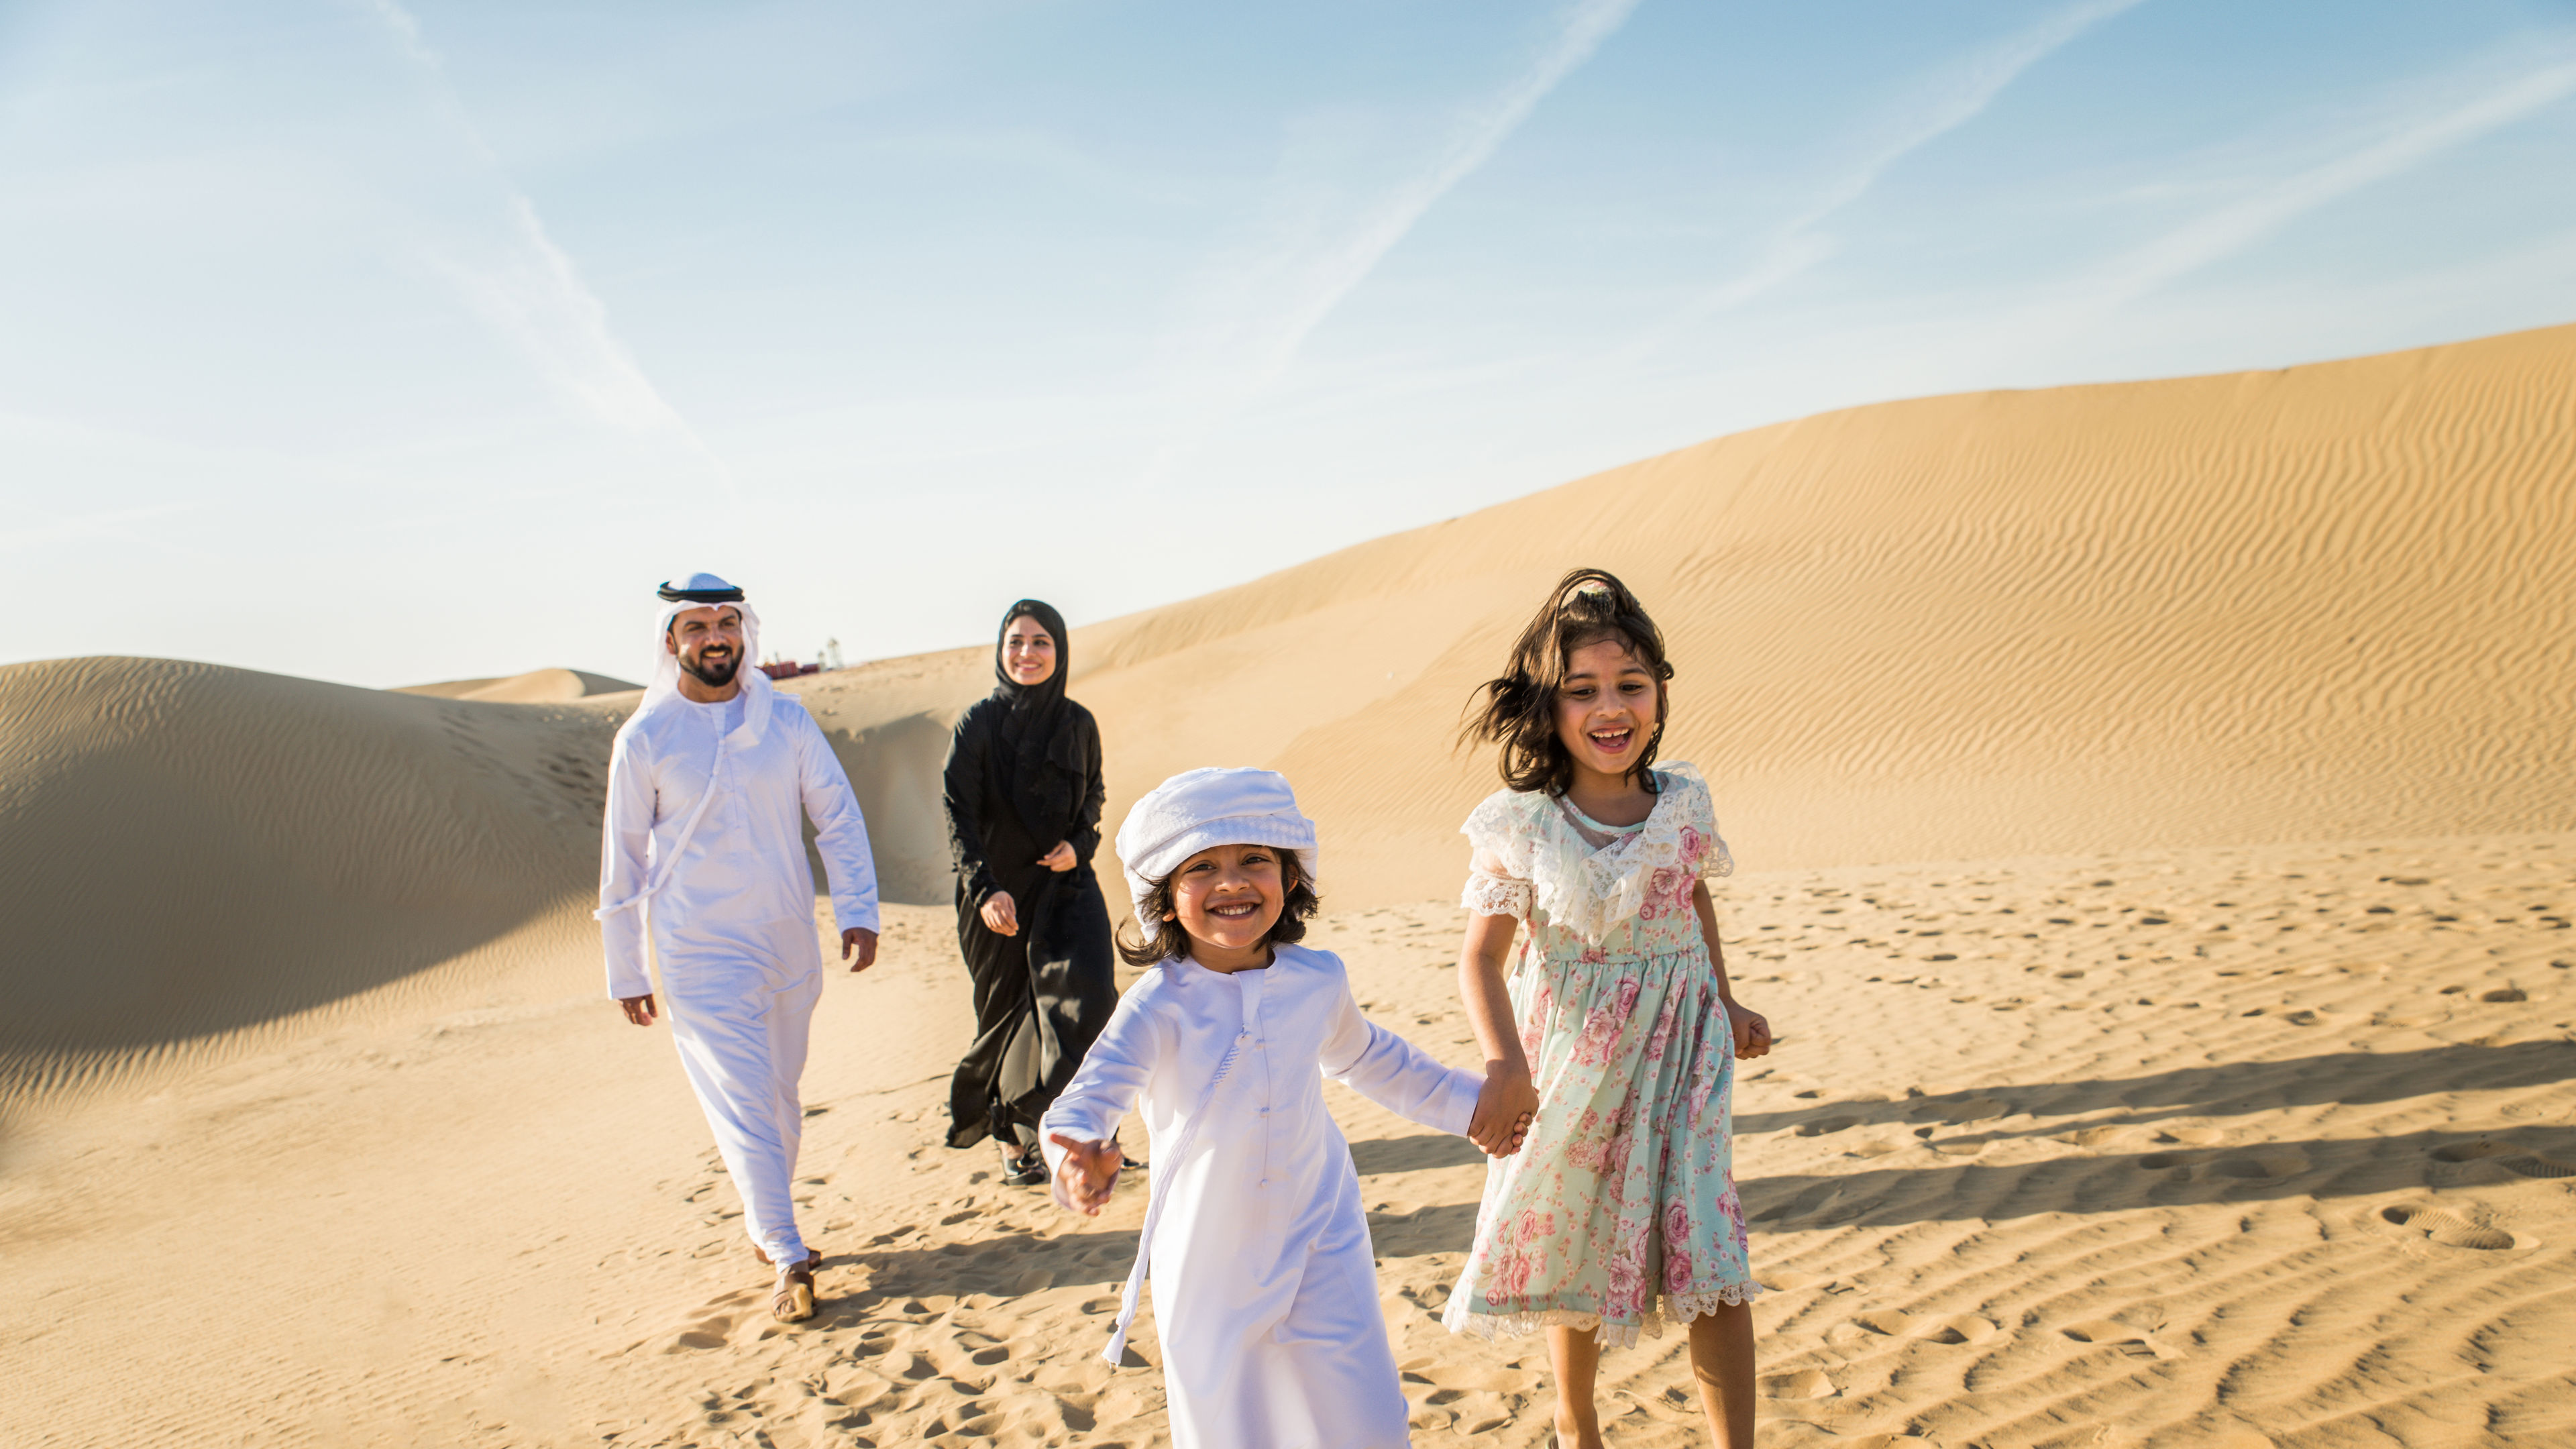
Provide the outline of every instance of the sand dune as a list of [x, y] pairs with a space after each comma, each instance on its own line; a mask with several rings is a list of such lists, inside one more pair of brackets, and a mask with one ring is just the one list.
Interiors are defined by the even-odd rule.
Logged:
[[11, 1009], [0, 1023], [0, 1110], [22, 1110], [34, 1099], [238, 1054], [294, 1023], [372, 1000], [371, 1011], [400, 1013], [500, 976], [559, 992], [577, 980], [583, 934], [563, 906], [594, 877], [606, 748], [616, 711], [497, 706], [404, 696], [203, 665], [92, 658], [0, 668], [0, 719], [6, 719], [5, 782], [0, 782], [0, 918], [11, 923], [5, 977]]
[[[1755, 1224], [1769, 1442], [1794, 1445], [2557, 1444], [2576, 1438], [2576, 1197], [2576, 935], [2576, 657], [2576, 327], [2279, 372], [1888, 403], [1721, 439], [1077, 634], [1075, 693], [1103, 718], [1116, 812], [1174, 768], [1248, 762], [1286, 769], [1325, 830], [1327, 921], [1374, 1013], [1455, 1060], [1470, 1051], [1453, 999], [1458, 822], [1491, 766], [1448, 748], [1460, 704], [1555, 575], [1579, 561], [1618, 569], [1666, 622], [1681, 671], [1671, 757], [1705, 769], [1744, 872], [1723, 894], [1737, 973], [1787, 1039], [1739, 1098], [1739, 1170]], [[894, 908], [878, 972], [834, 979], [817, 1026], [806, 1185], [828, 1259], [822, 1319], [790, 1333], [757, 1316], [734, 1206], [662, 1037], [614, 1022], [587, 917], [606, 741], [631, 699], [570, 670], [381, 693], [165, 661], [95, 659], [0, 668], [0, 971], [14, 1008], [0, 1033], [2, 1442], [37, 1444], [1166, 1444], [1158, 1382], [1090, 1360], [1142, 1201], [1075, 1223], [936, 1144], [943, 1084], [969, 1015], [948, 926], [935, 779], [949, 723], [990, 681], [981, 646], [794, 680], [853, 772]], [[1473, 1223], [1473, 1154], [1342, 1095], [1422, 1442], [1545, 1443], [1544, 1353], [1450, 1339], [1432, 1319]], [[1606, 1364], [1616, 1444], [1696, 1443], [1672, 1340]]]
[[404, 687], [393, 692], [440, 698], [517, 703], [553, 703], [640, 690], [643, 686], [590, 672], [558, 668], [543, 668], [512, 676], [467, 679]]
[[[1209, 762], [1270, 764], [1297, 781], [1343, 865], [1336, 900], [1361, 907], [1450, 893], [1462, 858], [1454, 826], [1492, 782], [1490, 762], [1448, 750], [1460, 709], [1554, 578], [1575, 562], [1611, 567], [1639, 589], [1668, 632], [1679, 671], [1667, 757], [1701, 765], [1747, 862], [1775, 866], [2576, 827], [2576, 405], [2576, 326], [2450, 346], [2264, 373], [1918, 400], [1854, 409], [1730, 436], [1434, 526], [1388, 537], [1201, 599], [1078, 630], [1073, 691], [1106, 720], [1113, 808], [1175, 770]], [[866, 666], [806, 684], [807, 699], [852, 736], [918, 717], [923, 737], [987, 686], [969, 656]], [[903, 838], [896, 848], [935, 859], [935, 841]], [[943, 670], [953, 694], [923, 689], [925, 670]]]

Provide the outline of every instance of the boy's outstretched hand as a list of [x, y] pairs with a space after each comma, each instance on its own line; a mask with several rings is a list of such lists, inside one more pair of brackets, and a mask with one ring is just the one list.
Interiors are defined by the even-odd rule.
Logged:
[[1051, 1193], [1058, 1207], [1094, 1216], [1108, 1203], [1125, 1156], [1114, 1141], [1081, 1142], [1060, 1134], [1050, 1134], [1049, 1140], [1066, 1151], [1051, 1182]]

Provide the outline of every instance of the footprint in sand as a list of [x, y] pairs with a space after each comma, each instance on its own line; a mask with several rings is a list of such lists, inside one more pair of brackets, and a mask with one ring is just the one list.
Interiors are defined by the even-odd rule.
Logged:
[[1801, 1124], [1794, 1129], [1794, 1136], [1808, 1138], [1839, 1132], [1859, 1125], [1860, 1119], [1855, 1116], [1842, 1115], [1829, 1117]]
[[2275, 1176], [2273, 1169], [2262, 1161], [2250, 1158], [2223, 1158], [2209, 1164], [2206, 1175], [2213, 1179], [2227, 1179], [2245, 1181], [2267, 1180]]
[[2576, 1177], [2576, 1166], [2532, 1155], [2504, 1159], [2498, 1165], [2510, 1172], [2526, 1178], [2554, 1180]]
[[731, 1315], [715, 1315], [676, 1336], [665, 1352], [670, 1353], [716, 1349], [726, 1345], [733, 1322]]
[[1968, 1344], [1988, 1342], [2002, 1331], [1997, 1325], [1972, 1315], [1946, 1316], [1917, 1315], [1900, 1310], [1883, 1310], [1856, 1316], [1852, 1321], [1868, 1332], [1888, 1337], [1914, 1338], [1941, 1344]]
[[2098, 1347], [2110, 1347], [2129, 1357], [2146, 1358], [2162, 1357], [2163, 1353], [2147, 1331], [2112, 1319], [2086, 1321], [2062, 1326], [2059, 1331], [2064, 1337], [2075, 1342]]
[[1757, 1392], [1766, 1398], [1812, 1400], [1836, 1396], [1839, 1390], [1822, 1371], [1811, 1369], [1761, 1376], [1757, 1381]]
[[2380, 1209], [2377, 1215], [2379, 1221], [2444, 1246], [2485, 1251], [2505, 1250], [2525, 1245], [2514, 1233], [2497, 1227], [2479, 1225], [2456, 1213], [2419, 1204], [2397, 1204]]

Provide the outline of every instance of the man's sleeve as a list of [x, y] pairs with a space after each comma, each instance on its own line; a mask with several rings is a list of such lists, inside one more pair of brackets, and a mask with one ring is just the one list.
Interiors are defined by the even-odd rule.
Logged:
[[804, 809], [817, 830], [816, 847], [826, 866], [838, 929], [880, 930], [878, 887], [864, 817], [844, 771], [818, 723], [798, 709], [800, 785]]
[[649, 848], [657, 798], [646, 747], [637, 734], [621, 730], [612, 749], [603, 832], [600, 903], [609, 997], [623, 999], [647, 995], [653, 990], [647, 970], [645, 906], [640, 897], [650, 878]]

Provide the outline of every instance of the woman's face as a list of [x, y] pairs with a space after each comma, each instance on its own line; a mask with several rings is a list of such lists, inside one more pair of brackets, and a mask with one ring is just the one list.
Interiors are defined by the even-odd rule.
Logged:
[[1042, 684], [1055, 673], [1057, 665], [1057, 642], [1034, 617], [1023, 615], [1012, 620], [1002, 639], [1001, 661], [1004, 672], [1014, 682], [1024, 687]]
[[1171, 881], [1176, 920], [1191, 938], [1228, 952], [1243, 952], [1261, 943], [1283, 913], [1286, 895], [1279, 851], [1268, 846], [1230, 845], [1211, 848], [1187, 858], [1175, 873]]
[[1567, 674], [1557, 696], [1555, 718], [1557, 734], [1578, 767], [1613, 776], [1626, 776], [1655, 732], [1658, 705], [1656, 680], [1646, 665], [1633, 654], [1623, 640], [1612, 638], [1589, 643], [1569, 653]]

